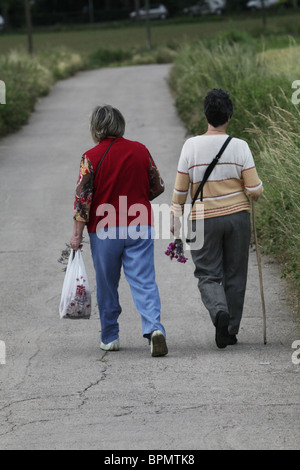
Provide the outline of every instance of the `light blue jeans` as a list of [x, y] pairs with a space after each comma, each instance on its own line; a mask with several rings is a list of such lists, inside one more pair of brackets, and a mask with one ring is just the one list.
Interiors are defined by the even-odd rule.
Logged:
[[159, 292], [155, 277], [154, 254], [154, 240], [151, 236], [153, 228], [144, 226], [140, 228], [142, 238], [136, 239], [136, 227], [131, 234], [129, 227], [112, 228], [111, 234], [118, 236], [113, 239], [107, 238], [108, 233], [104, 231], [90, 234], [92, 256], [96, 273], [97, 291], [97, 298], [101, 324], [101, 339], [103, 343], [107, 344], [119, 338], [119, 327], [118, 320], [122, 310], [119, 300], [118, 290], [122, 266], [127, 280], [130, 286], [135, 305], [142, 318], [142, 331], [144, 337], [149, 338], [153, 331], [160, 330], [166, 335], [165, 329], [160, 321], [161, 313], [161, 304]]

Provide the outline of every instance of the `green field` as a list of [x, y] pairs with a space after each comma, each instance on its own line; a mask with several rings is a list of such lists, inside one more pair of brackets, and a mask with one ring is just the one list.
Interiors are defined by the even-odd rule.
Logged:
[[[228, 31], [235, 31], [246, 32], [257, 38], [264, 34], [267, 46], [277, 47], [286, 41], [286, 35], [291, 34], [295, 36], [300, 36], [300, 13], [269, 17], [266, 30], [262, 27], [262, 19], [257, 15], [253, 17], [248, 16], [236, 18], [227, 17], [211, 19], [185, 20], [181, 22], [173, 20], [162, 22], [153, 22], [152, 31], [153, 45], [156, 47], [182, 44], [184, 42], [192, 42], [203, 39], [212, 39], [219, 35]], [[67, 29], [59, 26], [51, 30], [39, 30], [34, 35], [34, 43], [36, 54], [46, 49], [60, 47], [62, 46], [84, 55], [89, 54], [98, 48], [113, 49], [123, 49], [127, 50], [146, 47], [146, 41], [145, 24], [136, 25], [125, 22], [72, 29]], [[12, 34], [2, 34], [0, 36], [0, 55], [8, 52], [13, 49], [26, 51], [27, 43], [26, 33]]]

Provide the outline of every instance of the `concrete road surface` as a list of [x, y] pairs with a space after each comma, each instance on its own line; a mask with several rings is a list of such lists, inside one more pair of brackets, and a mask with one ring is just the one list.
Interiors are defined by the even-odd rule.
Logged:
[[292, 343], [300, 338], [288, 301], [288, 297], [277, 266], [264, 259], [264, 278], [268, 323], [268, 346], [263, 345], [262, 319], [255, 251], [251, 251], [248, 288], [243, 322], [238, 345], [221, 351], [214, 344], [214, 330], [208, 315], [201, 303], [191, 261], [185, 265], [171, 263], [164, 253], [169, 240], [156, 241], [156, 267], [163, 307], [162, 318], [168, 334], [169, 357], [156, 359], [151, 358], [148, 344], [141, 336], [141, 321], [134, 307], [128, 285], [122, 278], [120, 294], [123, 311], [121, 322], [121, 353], [104, 353], [99, 350], [99, 324], [95, 295], [95, 279], [88, 245], [85, 246], [84, 257], [93, 294], [93, 315], [90, 321], [75, 322], [59, 320], [58, 308], [64, 275], [56, 260], [71, 236], [73, 199], [81, 155], [93, 145], [88, 132], [88, 117], [95, 105], [109, 103], [121, 109], [127, 120], [126, 138], [139, 140], [147, 145], [156, 161], [167, 184], [167, 192], [156, 202], [169, 203], [181, 148], [186, 136], [167, 86], [169, 65], [99, 70], [80, 74], [55, 86], [51, 94], [40, 102], [28, 125], [16, 134], [0, 141], [1, 244], [0, 249], [1, 312], [0, 339], [6, 346], [6, 365], [0, 365], [0, 449], [94, 449], [115, 450], [284, 449], [300, 449], [299, 412], [299, 364], [292, 362]]

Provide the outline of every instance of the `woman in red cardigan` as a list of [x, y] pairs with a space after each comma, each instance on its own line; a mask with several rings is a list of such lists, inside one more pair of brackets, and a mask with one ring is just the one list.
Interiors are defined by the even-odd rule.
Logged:
[[152, 213], [150, 201], [164, 190], [164, 185], [154, 162], [147, 148], [140, 143], [127, 140], [123, 137], [125, 132], [125, 121], [120, 111], [110, 106], [104, 106], [95, 108], [91, 118], [90, 128], [93, 139], [97, 145], [82, 156], [79, 178], [76, 191], [73, 235], [70, 243], [73, 250], [78, 250], [82, 242], [85, 225], [90, 237], [92, 256], [96, 273], [97, 287], [97, 297], [101, 323], [101, 349], [108, 351], [118, 351], [120, 347], [118, 318], [122, 311], [119, 301], [118, 290], [122, 265], [131, 290], [136, 307], [141, 315], [143, 336], [150, 340], [152, 357], [167, 355], [166, 332], [160, 320], [161, 314], [161, 305], [159, 293], [155, 278], [154, 255], [154, 240], [152, 228]]

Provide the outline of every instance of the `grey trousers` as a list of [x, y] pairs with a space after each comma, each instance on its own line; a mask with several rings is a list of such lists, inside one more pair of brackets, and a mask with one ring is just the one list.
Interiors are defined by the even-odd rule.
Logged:
[[216, 323], [216, 317], [219, 311], [229, 313], [230, 318], [229, 329], [229, 333], [233, 335], [238, 334], [243, 312], [245, 294], [247, 281], [250, 239], [251, 235], [251, 229], [250, 214], [245, 211], [204, 220], [204, 244], [201, 250], [192, 251], [192, 256], [195, 266], [195, 277], [199, 280], [198, 284], [203, 303], [209, 312], [214, 326]]

